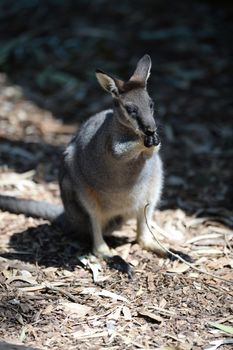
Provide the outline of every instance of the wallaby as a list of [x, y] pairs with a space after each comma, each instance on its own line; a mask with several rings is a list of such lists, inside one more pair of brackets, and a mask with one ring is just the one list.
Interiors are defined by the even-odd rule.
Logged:
[[[113, 96], [114, 109], [103, 111], [92, 117], [83, 125], [66, 150], [64, 157], [64, 168], [60, 178], [61, 194], [66, 213], [70, 221], [78, 227], [82, 227], [87, 221], [87, 215], [91, 228], [94, 254], [107, 257], [111, 253], [103, 238], [103, 231], [114, 218], [120, 217], [124, 220], [133, 217], [137, 218], [137, 240], [144, 248], [157, 251], [159, 249], [147, 227], [144, 212], [145, 205], [150, 204], [147, 213], [148, 221], [150, 222], [154, 208], [160, 197], [162, 185], [162, 164], [158, 154], [159, 146], [159, 139], [157, 134], [153, 103], [147, 91], [146, 86], [151, 67], [151, 58], [146, 54], [138, 63], [135, 71], [131, 78], [126, 82], [117, 79], [99, 70], [96, 71], [96, 77], [102, 87]], [[86, 215], [80, 215], [83, 211]]]
[[[151, 60], [149, 55], [145, 55], [140, 59], [132, 76], [128, 81], [123, 81], [111, 76], [100, 70], [96, 70], [96, 76], [99, 83], [113, 98], [113, 109], [103, 111], [93, 116], [84, 123], [73, 138], [64, 153], [59, 179], [60, 191], [66, 217], [73, 229], [79, 234], [83, 232], [91, 232], [94, 254], [103, 257], [111, 256], [111, 252], [103, 237], [104, 231], [114, 220], [120, 218], [124, 221], [135, 216], [137, 223], [137, 241], [144, 248], [161, 254], [165, 254], [152, 237], [147, 225], [145, 215], [145, 207], [148, 203], [147, 220], [150, 225], [155, 207], [160, 199], [163, 181], [162, 163], [158, 152], [160, 147], [153, 102], [147, 91], [147, 81], [149, 77], [151, 68]], [[15, 212], [23, 212], [28, 215], [37, 216], [52, 220], [62, 212], [62, 208], [43, 203], [0, 196], [0, 208]]]

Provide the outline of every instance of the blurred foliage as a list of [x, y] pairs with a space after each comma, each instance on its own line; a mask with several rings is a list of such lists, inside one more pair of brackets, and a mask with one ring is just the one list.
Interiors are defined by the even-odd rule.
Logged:
[[[103, 0], [88, 1], [84, 0], [17, 0], [0, 0], [0, 70], [6, 72], [13, 82], [22, 86], [27, 97], [44, 107], [52, 110], [54, 114], [65, 119], [74, 117], [77, 108], [81, 109], [84, 117], [98, 110], [98, 105], [88, 106], [87, 96], [93, 96], [94, 100], [99, 94], [96, 90], [94, 72], [96, 68], [100, 68], [123, 77], [128, 78], [137, 59], [145, 53], [151, 54], [154, 64], [153, 68], [155, 73], [152, 78], [152, 82], [162, 83], [174, 89], [188, 90], [193, 84], [203, 78], [212, 64], [211, 59], [215, 54], [216, 48], [221, 53], [223, 36], [225, 42], [231, 42], [230, 17], [226, 11], [221, 14], [222, 6], [206, 5], [211, 2], [183, 1], [175, 3], [170, 0], [156, 0], [134, 1], [126, 0], [122, 2]], [[225, 55], [223, 51], [214, 64], [223, 70], [225, 63]], [[225, 27], [221, 27], [217, 20], [220, 16], [225, 17]], [[197, 68], [196, 63], [201, 60], [202, 62]], [[103, 104], [108, 102], [103, 99]]]

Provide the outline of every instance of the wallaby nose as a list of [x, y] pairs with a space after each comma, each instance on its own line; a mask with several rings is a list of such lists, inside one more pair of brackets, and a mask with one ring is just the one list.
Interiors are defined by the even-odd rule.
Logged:
[[158, 146], [160, 144], [160, 140], [159, 136], [155, 133], [153, 136], [153, 144], [154, 146]]
[[155, 130], [154, 130], [149, 127], [148, 127], [146, 128], [145, 129], [145, 134], [148, 136], [153, 136], [155, 134]]

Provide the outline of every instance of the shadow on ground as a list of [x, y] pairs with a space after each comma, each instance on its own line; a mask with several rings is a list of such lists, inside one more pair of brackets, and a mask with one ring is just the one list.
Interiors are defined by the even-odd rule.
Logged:
[[5, 342], [1, 342], [0, 340], [0, 350], [41, 350], [38, 348], [36, 348], [28, 346], [13, 344], [7, 343]]
[[[61, 267], [72, 270], [78, 265], [80, 265], [80, 261], [77, 256], [85, 255], [91, 252], [91, 239], [89, 235], [79, 237], [77, 232], [65, 234], [59, 228], [54, 225], [42, 224], [36, 227], [30, 228], [22, 232], [15, 233], [10, 237], [9, 247], [12, 252], [5, 253], [1, 253], [0, 256], [12, 260], [17, 259], [26, 262], [32, 263], [40, 266], [41, 265], [48, 267]], [[115, 248], [129, 242], [129, 238], [125, 236], [118, 237], [118, 236], [105, 237], [108, 244], [111, 248]]]

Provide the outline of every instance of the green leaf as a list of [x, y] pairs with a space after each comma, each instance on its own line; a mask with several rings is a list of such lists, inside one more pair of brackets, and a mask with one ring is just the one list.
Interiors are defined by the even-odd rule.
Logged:
[[209, 325], [222, 331], [226, 333], [228, 333], [232, 335], [233, 335], [233, 327], [224, 325], [222, 324], [217, 323], [213, 322], [208, 322]]

